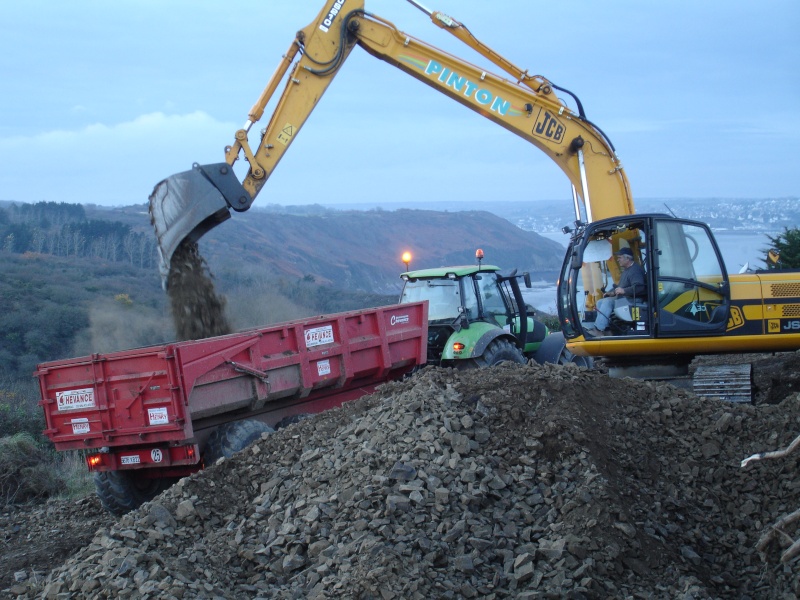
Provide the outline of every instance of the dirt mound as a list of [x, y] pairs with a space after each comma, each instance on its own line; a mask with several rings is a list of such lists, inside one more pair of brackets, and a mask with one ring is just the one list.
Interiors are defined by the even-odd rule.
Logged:
[[5, 506], [0, 513], [0, 598], [12, 597], [43, 584], [47, 574], [54, 567], [62, 564], [79, 549], [89, 544], [100, 527], [110, 527], [114, 521], [114, 517], [104, 511], [98, 499], [94, 495], [75, 501], [50, 499], [45, 504]]
[[247, 450], [181, 482], [147, 505], [97, 532], [93, 540], [38, 585], [17, 584], [21, 597], [72, 595], [83, 598], [532, 598], [536, 597], [793, 598], [800, 590], [796, 564], [781, 565], [777, 541], [761, 556], [754, 548], [768, 526], [800, 505], [796, 457], [739, 466], [743, 457], [787, 445], [800, 430], [800, 394], [791, 395], [779, 404], [755, 406], [703, 400], [671, 386], [613, 379], [572, 366], [511, 365], [479, 371], [428, 369], [404, 382], [387, 384], [375, 394], [267, 436]]

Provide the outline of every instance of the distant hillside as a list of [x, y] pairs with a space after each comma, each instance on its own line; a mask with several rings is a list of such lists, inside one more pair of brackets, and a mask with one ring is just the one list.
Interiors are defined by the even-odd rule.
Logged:
[[[216, 289], [227, 298], [227, 313], [236, 329], [322, 314], [385, 304], [395, 301], [400, 288], [401, 253], [406, 250], [413, 252], [412, 268], [474, 263], [475, 248], [483, 248], [487, 264], [532, 271], [537, 278], [554, 279], [564, 251], [559, 245], [486, 212], [439, 212], [419, 210], [380, 211], [341, 211], [319, 207], [286, 208], [239, 213], [201, 239], [200, 249], [215, 276]], [[175, 337], [156, 266], [155, 239], [145, 205], [111, 208], [60, 203], [17, 204], [0, 202], [0, 359], [0, 395], [3, 377], [26, 380], [41, 361], [162, 343]]]
[[201, 240], [201, 251], [215, 272], [228, 269], [237, 263], [261, 266], [268, 273], [301, 278], [310, 276], [319, 282], [346, 289], [391, 294], [400, 289], [399, 275], [405, 268], [399, 257], [406, 249], [413, 254], [411, 269], [458, 264], [474, 264], [475, 249], [482, 248], [485, 254], [485, 263], [497, 265], [509, 271], [515, 268], [530, 271], [534, 277], [554, 280], [563, 259], [563, 247], [535, 233], [521, 230], [504, 219], [486, 211], [444, 212], [417, 210], [323, 211], [319, 214], [296, 215], [253, 209], [246, 214], [238, 214], [213, 230]]

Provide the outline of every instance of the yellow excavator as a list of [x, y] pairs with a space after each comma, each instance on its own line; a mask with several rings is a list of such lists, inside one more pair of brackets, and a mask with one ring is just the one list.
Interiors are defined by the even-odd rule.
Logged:
[[[681, 372], [697, 354], [783, 351], [800, 349], [800, 272], [770, 271], [729, 275], [708, 225], [663, 214], [636, 214], [627, 176], [608, 137], [587, 118], [578, 97], [540, 75], [530, 75], [475, 38], [465, 25], [441, 12], [431, 11], [414, 0], [407, 1], [426, 13], [435, 25], [449, 32], [498, 68], [504, 75], [495, 74], [432, 46], [397, 29], [390, 21], [366, 11], [364, 0], [329, 0], [311, 23], [298, 32], [231, 145], [226, 147], [224, 162], [197, 166], [159, 182], [150, 198], [150, 214], [157, 236], [163, 277], [168, 276], [172, 255], [182, 243], [193, 242], [230, 216], [230, 210], [247, 211], [356, 45], [526, 140], [550, 157], [571, 181], [575, 225], [565, 229], [571, 236], [558, 285], [557, 307], [563, 334], [553, 337], [553, 354], [558, 356], [564, 344], [575, 356], [602, 357], [615, 369], [666, 367]], [[621, 271], [614, 257], [622, 250], [640, 267], [644, 284], [633, 287], [634, 293], [617, 293]], [[251, 140], [248, 134], [282, 84], [283, 88], [260, 138]], [[242, 155], [250, 166], [241, 183], [231, 168]], [[602, 322], [602, 332], [593, 327]]]

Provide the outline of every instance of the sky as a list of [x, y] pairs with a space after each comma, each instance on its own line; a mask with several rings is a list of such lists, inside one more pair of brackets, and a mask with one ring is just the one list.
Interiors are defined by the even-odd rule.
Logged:
[[[0, 2], [0, 200], [31, 202], [47, 201], [119, 206], [145, 203], [156, 182], [196, 163], [218, 163], [297, 32], [311, 22], [325, 3], [318, 0], [25, 0]], [[505, 0], [419, 0], [425, 7], [446, 13], [469, 27], [474, 35], [515, 64], [579, 95], [588, 118], [610, 137], [628, 174], [634, 198], [771, 198], [800, 196], [796, 151], [800, 137], [800, 8], [798, 0], [607, 0]], [[254, 203], [258, 204], [421, 204], [427, 201], [571, 200], [569, 181], [556, 166], [533, 146], [401, 72], [356, 48]], [[494, 72], [498, 71], [405, 0], [367, 0], [366, 9], [394, 23], [400, 30]], [[267, 114], [251, 133], [251, 141], [267, 120]]]

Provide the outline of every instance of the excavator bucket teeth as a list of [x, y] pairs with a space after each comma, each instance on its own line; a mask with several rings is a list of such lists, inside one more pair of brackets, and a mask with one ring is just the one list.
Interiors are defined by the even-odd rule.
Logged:
[[229, 209], [233, 206], [237, 210], [246, 210], [252, 201], [244, 191], [227, 163], [203, 166], [195, 165], [191, 170], [172, 175], [157, 184], [149, 198], [149, 212], [156, 235], [159, 254], [159, 271], [165, 285], [170, 269], [170, 261], [175, 251], [184, 240], [194, 242], [215, 226], [230, 218]]

